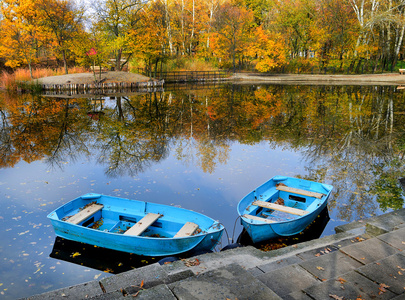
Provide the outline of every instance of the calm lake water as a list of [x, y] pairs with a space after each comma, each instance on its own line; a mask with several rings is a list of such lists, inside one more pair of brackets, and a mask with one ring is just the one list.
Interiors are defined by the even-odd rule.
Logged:
[[[91, 192], [178, 206], [203, 213], [223, 223], [230, 237], [236, 240], [242, 229], [238, 221], [234, 230], [238, 201], [251, 190], [275, 175], [295, 176], [332, 184], [335, 188], [328, 204], [330, 219], [323, 232], [322, 236], [333, 234], [335, 226], [404, 207], [403, 195], [397, 179], [405, 176], [403, 160], [405, 145], [405, 92], [394, 87], [322, 86], [227, 85], [180, 89], [167, 87], [164, 91], [117, 97], [67, 99], [26, 95], [22, 96], [0, 95], [0, 165], [0, 225], [0, 298], [13, 299], [102, 278], [153, 261], [151, 258], [140, 258], [127, 254], [120, 255], [81, 244], [58, 241], [46, 217], [48, 213], [64, 203], [83, 194]], [[224, 234], [220, 248], [229, 244]]]

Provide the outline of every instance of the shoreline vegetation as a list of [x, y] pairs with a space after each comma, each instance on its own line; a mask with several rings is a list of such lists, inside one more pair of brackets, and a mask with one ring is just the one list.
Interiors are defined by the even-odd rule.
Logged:
[[[32, 81], [30, 77], [29, 70], [23, 69], [19, 69], [15, 72], [11, 74], [4, 72], [0, 75], [0, 89], [10, 92], [40, 92], [44, 90], [84, 90], [113, 88], [139, 88], [155, 86], [163, 86], [164, 82], [147, 76], [130, 72], [118, 71], [104, 71], [99, 73], [95, 73], [84, 68], [70, 68], [69, 74], [64, 74], [63, 68], [53, 70], [51, 69], [36, 69]], [[230, 73], [230, 77], [224, 79], [239, 84], [250, 83], [299, 84], [315, 85], [313, 84], [332, 85], [396, 85], [400, 86], [405, 85], [405, 76], [398, 73], [366, 74], [344, 75], [340, 74], [336, 75], [324, 74], [284, 74], [270, 73], [248, 72], [241, 72], [237, 73]]]
[[[274, 76], [282, 77], [279, 81], [284, 82], [299, 73], [296, 82], [307, 81], [338, 82], [361, 78], [350, 74], [372, 74], [373, 80], [381, 74], [398, 72], [405, 69], [404, 24], [405, 6], [399, 1], [363, 1], [361, 5], [353, 0], [337, 0], [319, 1], [297, 0], [286, 1], [274, 0], [253, 1], [241, 0], [225, 0], [220, 2], [170, 1], [95, 1], [91, 4], [71, 1], [45, 0], [0, 1], [0, 29], [3, 34], [0, 43], [0, 70], [19, 72], [18, 68], [23, 68], [30, 81], [3, 73], [2, 85], [4, 89], [22, 91], [27, 89], [36, 90], [40, 88], [33, 80], [45, 76], [36, 76], [37, 68], [56, 68], [65, 74], [80, 73], [91, 70], [136, 71], [143, 69], [148, 76], [156, 78], [158, 73], [184, 70], [200, 71], [205, 70], [232, 70], [233, 74], [240, 72], [253, 72], [264, 73], [256, 80], [275, 81]], [[82, 71], [71, 71], [71, 66], [82, 66]], [[98, 84], [95, 71], [93, 85]], [[314, 74], [324, 74], [315, 79]], [[343, 79], [337, 73], [347, 77]]]

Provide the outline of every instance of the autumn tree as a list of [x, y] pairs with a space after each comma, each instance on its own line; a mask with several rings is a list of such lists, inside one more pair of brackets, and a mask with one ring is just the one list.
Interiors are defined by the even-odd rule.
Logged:
[[[132, 48], [128, 46], [129, 38], [128, 33], [134, 29], [135, 29], [138, 24], [138, 13], [143, 5], [143, 1], [139, 0], [134, 1], [130, 0], [109, 0], [103, 1], [99, 0], [95, 2], [94, 8], [96, 12], [96, 19], [94, 25], [98, 27], [100, 31], [104, 31], [110, 48], [115, 58], [115, 70], [120, 71], [125, 64], [127, 64], [133, 53]], [[124, 58], [124, 62], [120, 61]]]
[[36, 1], [28, 0], [22, 0], [18, 1], [12, 0], [4, 0], [0, 2], [1, 14], [3, 18], [0, 25], [0, 56], [6, 59], [5, 65], [14, 68], [23, 65], [28, 65], [32, 79], [32, 64], [37, 61], [37, 54], [38, 50], [41, 45], [41, 35], [43, 31], [38, 22], [38, 15], [35, 9]]
[[290, 57], [294, 58], [300, 55], [307, 58], [312, 47], [311, 48], [312, 37], [311, 33], [315, 19], [315, 9], [314, 2], [310, 0], [284, 0], [286, 1], [276, 0], [275, 3], [275, 8], [271, 13], [272, 23], [270, 27], [273, 31], [281, 34], [285, 39], [285, 43], [290, 51]]
[[349, 0], [357, 19], [359, 27], [357, 38], [355, 56], [360, 55], [360, 59], [362, 59], [361, 55], [364, 53], [373, 55], [376, 61], [374, 70], [376, 70], [379, 61], [381, 61], [382, 70], [391, 63], [391, 68], [393, 68], [397, 60], [398, 55], [403, 44], [403, 39], [405, 32], [405, 1], [401, 0]]
[[254, 38], [249, 48], [248, 53], [251, 57], [257, 57], [256, 69], [261, 72], [267, 72], [286, 63], [287, 62], [286, 55], [286, 51], [284, 41], [282, 37], [278, 34], [272, 34], [263, 30], [262, 25], [256, 28]]
[[318, 7], [316, 15], [316, 28], [318, 28], [319, 38], [318, 37], [319, 47], [319, 52], [321, 57], [326, 58], [330, 56], [330, 55], [336, 57], [340, 62], [340, 69], [342, 69], [343, 63], [343, 56], [353, 51], [355, 43], [355, 35], [358, 30], [358, 26], [356, 26], [356, 20], [355, 15], [349, 3], [349, 0], [343, 0], [339, 1], [333, 0], [318, 0]]
[[40, 15], [40, 24], [46, 29], [48, 34], [51, 36], [52, 48], [56, 54], [58, 54], [62, 59], [64, 65], [65, 73], [68, 74], [68, 64], [67, 62], [69, 53], [71, 49], [72, 41], [79, 35], [77, 34], [83, 31], [83, 18], [84, 10], [75, 6], [75, 4], [70, 0], [39, 0], [36, 9]]
[[253, 15], [251, 11], [244, 8], [240, 8], [229, 3], [225, 3], [219, 7], [214, 24], [215, 31], [212, 35], [216, 41], [216, 45], [214, 45], [213, 51], [223, 56], [227, 53], [229, 53], [232, 60], [233, 70], [235, 73], [236, 67], [236, 55], [243, 52], [250, 36], [250, 31], [253, 20]]
[[151, 71], [154, 64], [155, 73], [155, 77], [159, 61], [161, 65], [170, 54], [170, 46], [167, 33], [167, 23], [171, 21], [167, 19], [165, 3], [159, 1], [155, 1], [147, 4], [139, 14], [138, 27], [133, 29], [129, 33], [129, 45], [133, 50], [136, 57], [144, 61], [149, 71]]
[[95, 65], [100, 67], [100, 71], [99, 75], [101, 76], [101, 71], [103, 67], [109, 67], [110, 49], [106, 39], [103, 32], [97, 31], [97, 27], [92, 27], [88, 31], [81, 34], [80, 38], [76, 38], [73, 42], [71, 46], [72, 51], [75, 56], [75, 61], [79, 64], [83, 66], [93, 66], [93, 72], [96, 77], [95, 69]]

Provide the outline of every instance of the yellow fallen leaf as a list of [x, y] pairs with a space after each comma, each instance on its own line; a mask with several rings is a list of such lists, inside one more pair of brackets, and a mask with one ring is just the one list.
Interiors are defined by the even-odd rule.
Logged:
[[317, 266], [317, 269], [320, 270], [324, 270], [324, 268], [319, 266]]
[[71, 256], [74, 258], [80, 255], [82, 255], [78, 252], [76, 252]]

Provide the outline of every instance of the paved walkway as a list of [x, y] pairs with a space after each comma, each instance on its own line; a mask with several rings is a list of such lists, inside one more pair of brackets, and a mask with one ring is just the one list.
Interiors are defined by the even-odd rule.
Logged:
[[337, 227], [334, 235], [268, 252], [263, 252], [252, 247], [238, 248], [222, 252], [203, 255], [162, 265], [158, 263], [103, 279], [34, 296], [28, 299], [128, 299], [134, 296], [138, 299], [202, 299], [206, 300], [213, 299], [240, 299], [320, 299], [405, 299], [405, 244], [405, 209]]

